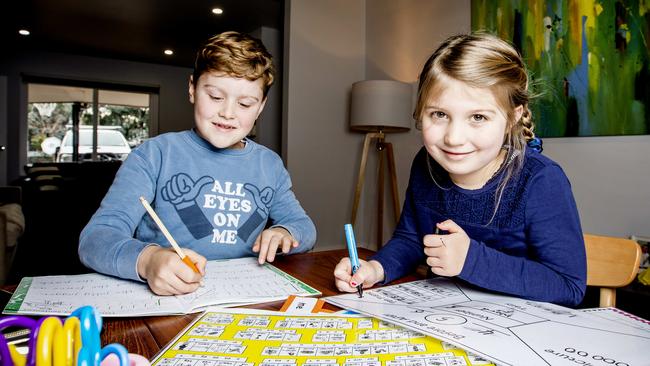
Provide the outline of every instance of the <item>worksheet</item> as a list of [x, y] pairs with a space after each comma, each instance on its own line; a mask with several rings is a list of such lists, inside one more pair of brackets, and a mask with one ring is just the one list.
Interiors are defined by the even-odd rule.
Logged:
[[625, 326], [632, 327], [646, 334], [650, 337], [650, 321], [647, 320], [613, 307], [605, 307], [603, 308], [598, 308], [580, 309], [580, 311], [607, 320], [611, 321], [612, 327], [616, 327]]
[[452, 366], [492, 365], [492, 363], [439, 340], [371, 318], [357, 316], [328, 314], [293, 315], [277, 312], [242, 309], [216, 309], [207, 311], [169, 343], [152, 361], [152, 366], [328, 366]]
[[267, 302], [285, 299], [290, 295], [305, 296], [321, 295], [320, 292], [268, 263], [259, 266], [256, 258], [249, 258], [209, 261], [206, 266], [203, 286], [190, 294], [174, 296], [158, 296], [151, 291], [146, 283], [120, 279], [95, 273], [79, 275], [31, 277], [23, 278], [4, 310], [2, 314], [57, 315], [65, 316], [81, 306], [93, 305], [103, 317], [144, 316], [191, 313], [201, 311], [205, 307], [214, 305], [227, 306]]
[[548, 303], [531, 301], [508, 296], [493, 294], [460, 285], [447, 278], [436, 278], [366, 290], [360, 299], [357, 294], [347, 294], [323, 298], [329, 303], [392, 323], [443, 340], [488, 359], [500, 365], [594, 365], [638, 366], [650, 364], [644, 351], [650, 346], [650, 336], [647, 332], [628, 325], [583, 312]]

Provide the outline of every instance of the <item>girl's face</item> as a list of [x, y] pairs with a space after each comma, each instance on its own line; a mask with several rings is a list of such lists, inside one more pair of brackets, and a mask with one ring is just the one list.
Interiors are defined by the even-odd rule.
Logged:
[[[422, 121], [422, 129], [424, 145], [428, 152], [448, 173], [455, 184], [466, 189], [477, 189], [483, 186], [499, 168], [506, 154], [501, 152], [506, 130], [508, 125], [506, 115], [500, 108], [492, 92], [488, 89], [471, 87], [465, 83], [447, 77], [439, 88], [440, 92], [430, 96], [424, 107]], [[517, 107], [514, 114], [517, 121], [521, 115], [522, 107]]]
[[242, 78], [231, 77], [220, 73], [208, 73], [201, 74], [195, 84], [190, 79], [189, 90], [190, 100], [194, 105], [194, 116], [198, 134], [217, 148], [243, 148], [241, 140], [250, 133], [257, 118], [263, 109], [265, 102], [263, 95], [263, 82], [262, 78], [252, 81]]

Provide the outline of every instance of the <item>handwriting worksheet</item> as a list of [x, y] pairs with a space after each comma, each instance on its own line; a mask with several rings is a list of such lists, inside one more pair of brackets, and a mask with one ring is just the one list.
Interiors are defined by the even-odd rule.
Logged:
[[23, 279], [2, 313], [7, 314], [54, 315], [66, 316], [81, 306], [92, 305], [104, 316], [140, 316], [190, 313], [199, 311], [204, 307], [212, 305], [230, 306], [279, 300], [284, 299], [291, 295], [304, 296], [320, 295], [320, 292], [268, 263], [259, 266], [256, 258], [241, 258], [229, 260], [209, 261], [206, 266], [203, 286], [193, 293], [177, 296], [158, 296], [151, 291], [146, 283], [125, 280], [94, 273], [81, 275], [29, 277]]
[[492, 365], [489, 361], [470, 354], [449, 344], [418, 333], [371, 318], [357, 316], [326, 314], [292, 315], [276, 312], [242, 309], [219, 309], [207, 311], [169, 343], [152, 361], [152, 366], [343, 366], [455, 366]]
[[389, 322], [443, 340], [493, 361], [500, 365], [598, 365], [637, 366], [650, 364], [644, 351], [650, 346], [650, 332], [614, 319], [575, 310], [548, 303], [531, 301], [479, 291], [458, 284], [447, 278], [436, 278], [366, 290], [361, 300], [356, 294], [347, 294], [324, 298], [329, 303]]

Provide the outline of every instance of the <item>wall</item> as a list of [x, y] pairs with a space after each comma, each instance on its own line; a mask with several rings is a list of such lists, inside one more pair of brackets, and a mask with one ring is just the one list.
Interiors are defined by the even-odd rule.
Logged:
[[348, 133], [348, 96], [352, 82], [364, 79], [365, 44], [365, 9], [363, 0], [317, 0], [311, 1], [287, 0], [285, 12], [284, 101], [283, 151], [298, 199], [316, 224], [318, 231], [317, 249], [345, 248], [343, 225], [349, 221], [359, 148], [358, 143], [360, 135]]
[[[650, 235], [650, 152], [650, 136], [620, 136], [616, 137], [593, 137], [544, 139], [544, 153], [562, 166], [571, 181], [582, 222], [583, 231], [603, 235], [617, 236]], [[375, 0], [368, 2], [367, 21], [367, 63], [366, 78], [371, 79], [389, 78], [406, 82], [415, 81], [422, 66], [428, 56], [444, 38], [455, 33], [466, 32], [471, 29], [469, 0], [455, 2], [416, 0], [402, 0], [398, 2], [387, 0]], [[421, 145], [418, 131], [413, 130], [407, 134], [390, 135], [390, 140], [394, 143], [402, 201], [408, 178], [410, 161]], [[371, 236], [374, 232], [368, 225], [363, 228], [365, 237]], [[370, 201], [374, 196], [364, 197]], [[389, 227], [384, 235], [389, 235]]]
[[578, 207], [584, 232], [602, 235], [625, 237], [632, 235], [650, 236], [650, 136], [618, 136], [616, 137], [589, 137], [544, 139], [544, 154], [558, 162], [569, 177]]
[[256, 141], [280, 154], [281, 150], [282, 125], [281, 121], [282, 117], [282, 93], [283, 89], [282, 84], [282, 33], [277, 29], [266, 27], [261, 27], [249, 34], [260, 39], [273, 57], [273, 62], [276, 69], [276, 73], [274, 83], [267, 95], [267, 100], [263, 112], [258, 119], [256, 123]]
[[6, 174], [7, 154], [6, 147], [8, 142], [7, 135], [7, 77], [0, 75], [0, 186], [3, 186], [7, 184]]
[[[373, 0], [367, 2], [366, 25], [366, 79], [389, 79], [412, 83], [414, 88], [414, 100], [417, 87], [417, 80], [422, 67], [429, 56], [437, 47], [441, 41], [454, 34], [467, 32], [471, 30], [470, 15], [470, 1], [420, 0]], [[412, 159], [422, 146], [420, 134], [412, 122], [412, 130], [407, 133], [389, 134], [386, 140], [393, 143], [400, 196], [400, 201], [403, 202], [408, 180]], [[364, 205], [363, 211], [366, 221], [357, 226], [358, 234], [368, 248], [376, 248], [376, 220], [373, 213], [376, 209], [376, 178], [366, 186], [363, 198]], [[392, 214], [392, 206], [387, 206], [390, 202], [386, 193], [385, 201], [387, 205], [385, 209], [383, 243], [389, 239], [395, 226], [396, 221]], [[369, 160], [367, 179], [371, 178], [376, 169], [376, 153]]]
[[[351, 133], [348, 126], [350, 84], [360, 80], [389, 78], [409, 82], [415, 81], [420, 68], [437, 43], [449, 34], [469, 30], [469, 4], [468, 0], [452, 3], [446, 1], [412, 0], [390, 1], [384, 0], [362, 1], [322, 1], [288, 1], [285, 16], [285, 91], [284, 140], [287, 144], [283, 149], [294, 184], [294, 191], [318, 228], [318, 250], [344, 247], [343, 225], [350, 220], [352, 202], [361, 156], [363, 134]], [[376, 240], [376, 155], [371, 154], [366, 172], [366, 181], [355, 227], [359, 245], [374, 248]], [[418, 132], [414, 130], [409, 133], [390, 135], [388, 140], [394, 143], [399, 183], [402, 201], [406, 187], [411, 160], [421, 145]], [[389, 237], [394, 227], [391, 207], [386, 207], [384, 240]], [[449, 11], [453, 15], [432, 21], [434, 15]]]
[[[288, 145], [283, 147], [297, 195], [319, 229], [318, 250], [343, 247], [343, 240], [341, 227], [349, 218], [364, 135], [351, 132], [347, 128], [350, 85], [355, 81], [367, 79], [392, 79], [414, 83], [425, 60], [444, 38], [450, 35], [470, 31], [470, 1], [388, 0], [356, 1], [351, 3], [322, 1], [306, 2], [288, 1], [285, 29], [285, 73], [285, 134]], [[560, 163], [571, 181], [585, 232], [615, 236], [650, 235], [650, 136], [545, 139], [545, 154]], [[360, 245], [375, 249], [376, 157], [371, 155], [361, 205], [355, 229]], [[400, 196], [403, 202], [412, 158], [421, 146], [419, 131], [413, 129], [407, 133], [387, 135], [395, 150]], [[389, 237], [394, 227], [388, 198], [386, 196], [384, 241]]]
[[[155, 135], [167, 132], [184, 130], [194, 127], [193, 110], [188, 98], [188, 81], [193, 69], [181, 67], [64, 54], [40, 52], [16, 53], [6, 55], [5, 63], [0, 66], [0, 75], [6, 75], [7, 93], [0, 93], [1, 100], [0, 107], [5, 102], [8, 108], [3, 108], [0, 117], [0, 133], [6, 119], [8, 141], [11, 141], [6, 152], [0, 154], [0, 164], [6, 158], [7, 175], [0, 169], [0, 183], [10, 182], [23, 173], [22, 168], [26, 162], [26, 114], [22, 112], [27, 110], [27, 89], [21, 78], [21, 74], [44, 76], [63, 79], [104, 82], [116, 84], [159, 87], [159, 97], [154, 99], [151, 114], [158, 116], [158, 124], [153, 126], [151, 134]], [[281, 72], [279, 73], [280, 81], [270, 89], [266, 108], [260, 117], [260, 126], [257, 132], [259, 142], [280, 153], [282, 93]], [[262, 39], [270, 53], [274, 55], [274, 60], [281, 71], [282, 60], [281, 53], [282, 46], [280, 32], [272, 28], [264, 27], [250, 33], [256, 37]], [[4, 132], [0, 144], [5, 137]]]
[[26, 84], [22, 82], [20, 74], [27, 74], [77, 80], [98, 81], [121, 84], [159, 87], [159, 110], [158, 131], [151, 131], [155, 134], [186, 129], [193, 127], [193, 114], [191, 105], [188, 100], [188, 80], [192, 70], [187, 68], [81, 56], [40, 52], [15, 54], [1, 70], [8, 77], [8, 137], [13, 143], [8, 148], [8, 182], [22, 174], [22, 167], [26, 161], [26, 114], [22, 112], [27, 110], [26, 100], [27, 92]]

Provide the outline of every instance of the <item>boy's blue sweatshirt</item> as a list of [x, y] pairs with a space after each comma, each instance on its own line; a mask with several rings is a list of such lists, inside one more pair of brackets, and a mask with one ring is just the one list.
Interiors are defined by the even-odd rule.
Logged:
[[[430, 171], [427, 166], [426, 151], [424, 147], [414, 159], [401, 218], [391, 239], [373, 258], [381, 263], [384, 269], [386, 283], [412, 272], [416, 266], [427, 260], [423, 250], [423, 236], [434, 233], [436, 223], [451, 219], [467, 233], [471, 240], [464, 266], [458, 278], [485, 289], [534, 300], [574, 306], [580, 303], [586, 290], [586, 255], [579, 217], [568, 179], [560, 167], [554, 162], [531, 149], [527, 148], [523, 168], [508, 182], [494, 219], [495, 191], [503, 172], [498, 173], [479, 190], [466, 190], [453, 184], [446, 173], [432, 158]], [[442, 189], [433, 182], [431, 175], [435, 176]]]
[[139, 199], [140, 195], [149, 201], [161, 220], [181, 247], [190, 248], [210, 260], [258, 255], [251, 250], [255, 240], [268, 223], [286, 228], [301, 245], [292, 249], [291, 253], [304, 252], [312, 248], [316, 239], [315, 226], [300, 205], [291, 189], [290, 177], [278, 154], [248, 139], [243, 149], [218, 149], [191, 130], [182, 132], [163, 134], [147, 141], [131, 152], [119, 170], [112, 185], [97, 211], [80, 235], [79, 253], [82, 263], [98, 272], [129, 279], [140, 280], [136, 267], [138, 257], [144, 248], [153, 243], [163, 246], [170, 246], [160, 230], [146, 212]]

